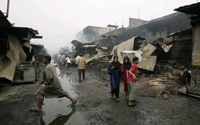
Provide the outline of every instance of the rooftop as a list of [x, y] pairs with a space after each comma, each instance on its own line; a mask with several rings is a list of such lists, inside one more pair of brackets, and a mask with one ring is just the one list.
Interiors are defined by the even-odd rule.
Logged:
[[198, 3], [197, 3], [189, 5], [184, 6], [174, 9], [176, 11], [182, 12], [188, 14], [196, 15], [200, 15], [200, 2]]

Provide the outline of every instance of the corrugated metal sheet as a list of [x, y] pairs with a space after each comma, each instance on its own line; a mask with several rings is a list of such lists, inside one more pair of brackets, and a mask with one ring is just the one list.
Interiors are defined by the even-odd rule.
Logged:
[[162, 48], [166, 53], [169, 52], [169, 51], [173, 45], [168, 45], [168, 47], [165, 43], [164, 45], [163, 43]]
[[141, 62], [137, 65], [138, 67], [139, 68], [151, 71], [154, 71], [155, 63], [156, 65], [157, 56], [151, 56], [143, 55], [143, 58]]
[[150, 56], [156, 49], [156, 47], [150, 44], [147, 44], [142, 51], [144, 55]]
[[195, 14], [200, 15], [200, 1], [199, 3], [188, 5], [177, 8], [174, 10], [177, 11], [182, 12], [188, 14]]

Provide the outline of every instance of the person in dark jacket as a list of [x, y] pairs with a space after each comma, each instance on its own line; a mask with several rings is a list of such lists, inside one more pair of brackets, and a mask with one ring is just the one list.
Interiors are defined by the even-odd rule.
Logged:
[[110, 63], [108, 67], [108, 72], [110, 76], [110, 80], [111, 92], [110, 91], [112, 98], [113, 100], [114, 98], [114, 93], [116, 97], [115, 100], [119, 102], [120, 101], [119, 96], [120, 85], [121, 73], [121, 65], [118, 61], [118, 56], [114, 56], [113, 60], [114, 61]]

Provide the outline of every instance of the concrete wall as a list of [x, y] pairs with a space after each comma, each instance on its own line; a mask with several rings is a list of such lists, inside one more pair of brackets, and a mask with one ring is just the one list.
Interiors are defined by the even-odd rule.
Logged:
[[129, 18], [129, 25], [128, 29], [131, 28], [137, 27], [148, 23], [148, 21], [142, 20], [141, 19]]
[[191, 25], [192, 23], [192, 30], [193, 34], [192, 32], [193, 46], [192, 61], [192, 83], [194, 84], [196, 80], [196, 84], [198, 84], [199, 86], [200, 82], [200, 16], [199, 19], [196, 19], [192, 20]]
[[96, 40], [98, 36], [99, 36], [106, 33], [114, 30], [114, 28], [100, 27], [90, 26], [88, 26], [82, 30], [82, 32], [77, 33], [76, 36], [76, 40], [86, 43], [84, 42], [91, 42]]
[[[168, 36], [171, 33], [185, 30], [191, 28], [190, 21], [190, 17], [187, 15], [180, 13], [177, 12], [161, 18], [153, 20], [146, 24], [134, 28], [123, 30], [122, 33], [120, 29], [115, 30], [111, 32], [105, 34], [114, 35], [116, 39], [120, 42], [126, 41], [127, 40], [135, 36], [140, 36], [147, 39], [163, 38]], [[104, 41], [102, 37], [100, 40], [99, 38], [96, 42], [101, 43], [99, 42]], [[118, 33], [117, 35], [115, 34]]]
[[191, 68], [192, 56], [192, 39], [188, 40], [184, 40], [175, 42], [172, 48], [172, 60], [177, 62], [181, 65], [185, 66], [189, 68]]
[[196, 66], [200, 66], [200, 23], [196, 24], [195, 25], [193, 28], [193, 49], [192, 60], [192, 64]]
[[130, 35], [140, 36], [149, 39], [156, 38], [160, 38], [167, 37], [167, 35], [171, 33], [180, 31], [191, 28], [189, 16], [181, 13], [175, 13], [170, 15], [169, 15], [152, 21], [147, 24], [140, 26], [135, 28], [129, 29]]

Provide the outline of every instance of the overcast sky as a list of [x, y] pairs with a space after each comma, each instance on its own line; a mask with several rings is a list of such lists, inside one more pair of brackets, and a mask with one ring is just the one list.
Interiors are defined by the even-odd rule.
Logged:
[[[10, 0], [10, 8], [9, 19], [11, 23], [15, 23], [15, 26], [30, 27], [39, 31], [40, 35], [44, 36], [42, 40], [32, 40], [32, 42], [44, 44], [44, 45], [51, 54], [61, 47], [68, 46], [72, 47], [70, 43], [75, 37], [76, 33], [80, 31], [88, 25], [105, 27], [109, 24], [116, 24], [121, 27], [123, 23], [126, 28], [128, 25], [128, 21], [130, 17], [135, 18], [139, 18], [145, 20], [149, 20], [161, 17], [169, 14], [174, 13], [174, 9], [179, 7], [197, 2], [199, 0]], [[7, 0], [0, 0], [0, 8], [5, 12], [6, 8], [6, 4]]]

